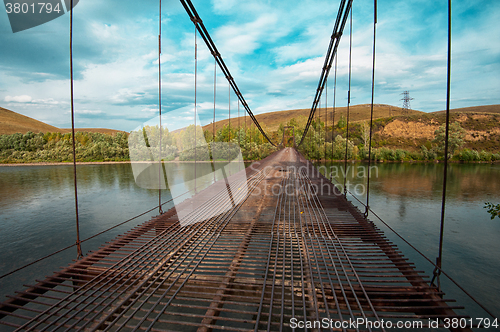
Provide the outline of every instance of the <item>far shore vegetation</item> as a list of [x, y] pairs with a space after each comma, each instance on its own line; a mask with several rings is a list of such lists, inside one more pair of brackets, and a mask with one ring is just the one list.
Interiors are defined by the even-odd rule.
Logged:
[[500, 204], [496, 204], [496, 205], [490, 202], [486, 202], [484, 208], [486, 208], [488, 213], [489, 213], [492, 220], [496, 217], [500, 218]]
[[[347, 160], [368, 160], [369, 128], [367, 120], [349, 124], [349, 138], [346, 145], [347, 122], [342, 115], [333, 126], [328, 126], [325, 131], [325, 122], [318, 119], [313, 120], [306, 137], [299, 149], [309, 160], [344, 160], [347, 149]], [[23, 134], [0, 135], [0, 163], [68, 162], [73, 160], [71, 133], [36, 133], [28, 132]], [[444, 160], [444, 125], [437, 127], [433, 139], [419, 140], [420, 146], [415, 146], [415, 140], [387, 138], [380, 135], [376, 130], [390, 122], [391, 118], [375, 120], [372, 140], [371, 159], [380, 162], [397, 162], [412, 161], [428, 162]], [[199, 159], [202, 154], [198, 153], [197, 160], [210, 160], [212, 156], [212, 146], [217, 146], [216, 142], [231, 142], [233, 146], [240, 146], [243, 160], [260, 160], [278, 149], [267, 142], [255, 127], [231, 127], [227, 124], [213, 133], [198, 126], [198, 138], [205, 137], [207, 152], [203, 159]], [[129, 141], [132, 136], [122, 132], [111, 134], [88, 132], [77, 132], [75, 136], [76, 140], [76, 159], [80, 162], [113, 161], [130, 161], [129, 147], [135, 148]], [[500, 161], [500, 151], [479, 150], [468, 147], [465, 138], [468, 132], [456, 121], [450, 124], [449, 147], [449, 160], [459, 162], [491, 162]], [[186, 148], [194, 138], [194, 124], [181, 131], [169, 132], [166, 128], [161, 131], [164, 160], [193, 161], [194, 152]], [[292, 118], [284, 125], [294, 127], [296, 143], [300, 142], [304, 128], [305, 120]], [[159, 137], [159, 127], [147, 127], [138, 135], [152, 138]], [[285, 128], [282, 123], [276, 131], [270, 133], [273, 142], [281, 142]], [[286, 129], [285, 136], [289, 136], [284, 146], [293, 146], [292, 130]], [[224, 153], [215, 159], [225, 158]], [[234, 153], [228, 150], [227, 157]]]

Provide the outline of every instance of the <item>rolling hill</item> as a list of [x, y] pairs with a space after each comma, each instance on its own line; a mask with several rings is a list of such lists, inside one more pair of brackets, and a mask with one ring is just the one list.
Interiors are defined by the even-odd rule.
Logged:
[[25, 133], [29, 131], [36, 133], [41, 132], [60, 132], [59, 128], [49, 125], [37, 120], [6, 109], [1, 107], [0, 108], [0, 134], [4, 134]]
[[[293, 117], [301, 125], [305, 124], [309, 115], [310, 109], [299, 109], [295, 110], [278, 111], [260, 114], [255, 116], [263, 128], [270, 131], [276, 131], [281, 123], [288, 123]], [[394, 106], [382, 104], [374, 104], [374, 119], [403, 116], [422, 115], [426, 115], [427, 118], [442, 115], [446, 111], [439, 111], [428, 113], [415, 110], [406, 111], [402, 108]], [[468, 113], [472, 114], [476, 113], [487, 114], [500, 114], [500, 105], [488, 105], [484, 106], [479, 106], [451, 109], [449, 113]], [[350, 106], [350, 122], [355, 123], [361, 121], [365, 121], [370, 119], [370, 104], [363, 104]], [[317, 114], [323, 122], [326, 117], [331, 125], [333, 109], [329, 107], [325, 116], [325, 108], [318, 109]], [[347, 107], [336, 107], [335, 112], [335, 124], [342, 116], [347, 117]], [[215, 122], [216, 131], [228, 124], [229, 120], [225, 119]], [[213, 124], [204, 125], [203, 129], [212, 132]], [[236, 117], [230, 119], [232, 126], [237, 126], [238, 118]], [[246, 116], [246, 123], [248, 127], [252, 124], [250, 117]], [[244, 126], [245, 117], [241, 116], [239, 120], [242, 127]]]
[[[388, 105], [374, 105], [374, 117], [375, 121], [374, 134], [374, 139], [376, 146], [383, 146], [394, 149], [419, 150], [421, 146], [433, 140], [435, 130], [445, 122], [445, 111], [439, 111], [428, 113], [412, 110], [406, 112], [401, 108]], [[449, 121], [453, 122], [457, 121], [467, 131], [465, 147], [479, 151], [500, 152], [500, 105], [488, 105], [454, 109], [450, 110], [451, 116]], [[272, 133], [278, 129], [280, 123], [286, 123], [295, 117], [300, 127], [306, 123], [310, 109], [295, 110], [274, 112], [256, 115], [257, 119], [267, 133]], [[370, 104], [350, 106], [351, 137], [357, 142], [359, 134], [359, 126], [355, 126], [363, 121], [368, 121], [370, 117]], [[346, 117], [346, 106], [335, 109], [335, 124], [342, 116]], [[216, 131], [229, 123], [227, 119], [215, 123]], [[327, 116], [330, 127], [334, 109], [328, 108]], [[321, 120], [325, 122], [325, 108], [318, 110]], [[238, 118], [231, 118], [231, 127], [238, 125]], [[212, 132], [213, 124], [205, 125], [203, 129]], [[245, 117], [240, 117], [240, 126], [244, 126]], [[251, 119], [246, 116], [247, 126], [251, 125]]]
[[[300, 109], [296, 110], [280, 111], [259, 114], [255, 116], [263, 128], [270, 131], [276, 131], [281, 123], [285, 124], [293, 118], [301, 125], [305, 124], [309, 115], [310, 109]], [[377, 104], [374, 107], [374, 119], [396, 116], [405, 115], [424, 114], [424, 112], [410, 110], [407, 112], [402, 108], [389, 105]], [[371, 108], [369, 104], [363, 104], [350, 106], [350, 121], [356, 122], [370, 119], [370, 110]], [[321, 108], [316, 111], [322, 122], [327, 118], [329, 123], [331, 123], [333, 112], [333, 108], [329, 107], [325, 117], [325, 108]], [[347, 107], [336, 107], [335, 112], [335, 124], [342, 116], [347, 117]], [[226, 119], [215, 122], [216, 131], [228, 124], [229, 120]], [[203, 129], [212, 132], [213, 125], [210, 124], [203, 127]], [[237, 125], [238, 121], [237, 117], [231, 119], [231, 125]], [[240, 126], [244, 126], [245, 117], [240, 117]], [[251, 120], [248, 116], [246, 120], [249, 127]]]
[[[472, 107], [460, 108], [450, 110], [450, 113], [483, 113], [496, 114], [500, 114], [500, 105], [487, 105], [483, 106], [476, 106]], [[430, 113], [431, 114], [436, 114], [445, 113], [444, 109], [443, 111], [439, 111]]]
[[[69, 133], [72, 129], [64, 128], [58, 128], [32, 118], [20, 114], [1, 107], [0, 108], [0, 135], [6, 134], [23, 133], [23, 134], [30, 131], [34, 133], [44, 132], [42, 133], [52, 132]], [[95, 132], [107, 134], [111, 135], [118, 132], [124, 132], [119, 130], [100, 128], [76, 128], [75, 131]]]
[[[428, 113], [412, 110], [406, 111], [402, 108], [388, 105], [376, 104], [374, 108], [374, 119], [379, 119], [374, 132], [375, 140], [388, 147], [417, 149], [423, 144], [434, 137], [434, 132], [445, 120], [444, 111]], [[466, 140], [468, 148], [479, 150], [500, 151], [500, 105], [488, 105], [472, 107], [451, 109], [451, 122], [458, 121], [467, 132]], [[0, 107], [0, 134], [7, 134], [33, 132], [54, 132], [67, 133], [72, 130], [55, 127], [34, 119]], [[306, 123], [310, 109], [299, 109], [293, 110], [272, 112], [255, 115], [265, 131], [271, 133], [276, 131], [281, 123], [287, 124], [293, 117], [301, 127]], [[356, 124], [370, 119], [370, 104], [350, 106], [350, 122], [354, 124], [352, 129], [355, 130]], [[328, 108], [325, 115], [325, 108], [318, 109], [317, 115], [323, 121], [327, 118], [330, 127], [333, 115], [337, 124], [341, 117], [346, 117], [347, 113], [346, 107], [337, 107], [334, 114], [332, 108]], [[121, 131], [112, 129], [96, 128], [76, 128], [77, 131], [97, 132], [111, 135]], [[243, 117], [237, 118], [231, 118], [231, 127], [237, 127], [239, 119], [240, 127], [248, 126], [252, 125], [250, 117]], [[225, 119], [215, 123], [216, 131], [228, 124], [229, 120]], [[213, 124], [204, 125], [204, 130], [212, 131]]]

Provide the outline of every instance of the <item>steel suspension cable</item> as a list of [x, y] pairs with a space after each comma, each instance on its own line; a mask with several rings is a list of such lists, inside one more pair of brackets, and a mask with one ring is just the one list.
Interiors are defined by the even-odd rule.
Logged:
[[52, 253], [37, 259], [20, 267], [10, 271], [0, 276], [0, 280], [6, 277], [24, 269], [32, 265], [49, 258], [55, 255], [73, 247], [77, 245], [75, 243], [60, 249]]
[[[315, 144], [316, 138], [315, 140], [317, 133], [318, 120], [318, 116], [320, 113], [318, 110], [317, 114], [315, 111], [314, 117], [313, 124], [314, 122], [313, 130], [314, 128], [314, 133], [311, 133], [313, 144]], [[321, 97], [318, 103], [320, 108], [321, 108]], [[316, 161], [318, 161], [317, 155], [316, 157]], [[319, 153], [319, 148], [318, 150], [318, 155]], [[316, 150], [316, 147], [315, 148]]]
[[231, 87], [232, 86], [228, 85], [228, 112], [229, 118], [228, 127], [229, 131], [228, 142], [232, 141], [231, 140], [231, 100], [230, 96], [231, 92]]
[[[414, 246], [394, 229], [385, 221], [371, 208], [369, 208], [370, 212], [391, 231], [405, 243], [438, 270], [437, 264], [435, 263], [423, 253]], [[481, 303], [447, 273], [443, 270], [439, 268], [442, 274], [444, 275], [454, 284], [462, 291], [472, 300], [494, 319], [498, 318], [487, 308]], [[365, 204], [357, 197], [352, 192], [348, 191], [349, 194], [358, 202], [365, 207]], [[432, 284], [432, 281], [429, 283]], [[339, 185], [341, 184], [337, 182]]]
[[347, 158], [348, 154], [349, 132], [349, 120], [350, 110], [351, 88], [351, 84], [352, 62], [352, 9], [351, 7], [350, 16], [350, 30], [349, 57], [348, 89], [347, 114], [346, 137], [345, 151], [344, 172], [344, 196], [347, 196]]
[[237, 113], [238, 117], [238, 145], [241, 145], [240, 138], [240, 128], [241, 130], [240, 125], [240, 103], [238, 99], [238, 109]]
[[301, 140], [298, 145], [300, 146], [303, 142], [307, 134], [320, 100], [323, 91], [325, 87], [326, 81], [332, 66], [333, 60], [337, 52], [338, 47], [350, 11], [352, 7], [352, 0], [342, 0], [339, 9], [330, 41], [322, 71], [311, 110]]
[[[6, 277], [24, 269], [39, 262], [49, 258], [57, 254], [67, 250], [77, 245], [75, 243], [68, 246], [60, 249], [47, 255], [30, 262], [20, 267], [10, 271], [0, 276], [0, 280]], [[153, 211], [159, 207], [156, 206], [142, 213], [113, 226], [100, 232], [93, 235], [85, 239], [80, 241], [80, 243], [84, 243], [94, 238], [107, 232], [124, 224], [134, 220], [144, 215]], [[162, 206], [172, 201], [177, 198], [178, 198], [191, 192], [193, 190], [189, 190], [161, 204]]]
[[248, 143], [247, 140], [247, 115], [245, 111], [244, 116], [244, 141], [245, 149], [246, 151], [247, 143]]
[[83, 257], [81, 246], [79, 227], [79, 219], [78, 200], [77, 179], [76, 156], [76, 145], [74, 117], [74, 86], [73, 63], [73, 0], [70, 0], [71, 9], [70, 12], [70, 64], [70, 82], [71, 104], [71, 112], [72, 134], [72, 143], [73, 165], [74, 190], [75, 204], [76, 226], [76, 238], [77, 256], [77, 260]]
[[159, 0], [159, 24], [158, 47], [158, 73], [159, 77], [158, 81], [159, 97], [159, 156], [158, 161], [159, 165], [158, 170], [158, 194], [159, 214], [163, 214], [161, 202], [161, 180], [162, 160], [161, 156], [162, 156], [162, 110], [161, 106], [162, 104], [161, 70], [161, 0]]
[[374, 99], [375, 70], [376, 45], [376, 35], [377, 13], [377, 0], [374, 0], [374, 13], [373, 36], [373, 42], [372, 65], [372, 75], [371, 98], [370, 126], [369, 140], [368, 149], [368, 159], [367, 182], [366, 207], [364, 213], [364, 217], [367, 218], [369, 213], [369, 208], [370, 186], [370, 179], [371, 157], [371, 149], [372, 137], [373, 121]]
[[191, 20], [194, 24], [200, 35], [225, 76], [234, 92], [240, 101], [242, 105], [256, 126], [264, 137], [271, 145], [276, 146], [270, 139], [258, 122], [250, 108], [239, 89], [224, 61], [216, 46], [203, 23], [194, 6], [190, 0], [180, 0], [181, 4], [182, 4]]
[[[241, 135], [240, 118], [240, 103], [238, 99], [238, 129], [237, 133], [238, 137], [238, 145], [241, 152]], [[241, 168], [241, 163], [238, 163], [239, 167], [240, 170]]]
[[335, 119], [336, 105], [336, 92], [337, 72], [337, 64], [338, 54], [336, 54], [335, 57], [334, 79], [334, 85], [333, 102], [332, 121], [332, 163], [333, 161], [333, 154], [334, 144], [333, 144], [335, 139], [334, 136]]
[[[215, 126], [216, 118], [216, 86], [217, 64], [215, 60], [214, 61], [214, 97], [213, 118], [212, 128], [213, 132], [213, 137], [212, 142], [210, 146], [210, 154], [212, 161], [214, 161], [214, 157], [213, 150], [215, 146], [215, 140], [216, 130]], [[215, 184], [216, 180], [215, 163], [213, 162], [212, 162], [213, 177], [213, 181]]]
[[[135, 262], [132, 264], [136, 264], [141, 261], [136, 261], [135, 261], [134, 257], [139, 251], [135, 251], [137, 252], [131, 253], [132, 257], [128, 256], [115, 264], [114, 266], [110, 268], [111, 271], [114, 267], [123, 266], [125, 266], [121, 264], [128, 264], [129, 261], [130, 263], [130, 259]], [[46, 318], [45, 318], [41, 321], [37, 319], [42, 315], [48, 312], [46, 311], [52, 309], [50, 308], [44, 312], [40, 313], [35, 319], [37, 322], [35, 325], [30, 327], [29, 330], [31, 330], [41, 323], [42, 322], [46, 320]], [[170, 232], [170, 229], [175, 226], [171, 226], [170, 228], [165, 229], [162, 233], [162, 234], [169, 233], [169, 236], [179, 238], [178, 235], [179, 235], [177, 231], [177, 234]], [[120, 280], [124, 279], [126, 275], [118, 276], [117, 274], [117, 276], [110, 279], [103, 285], [102, 284], [100, 288], [101, 288], [110, 283], [113, 279], [120, 278]], [[251, 178], [255, 178], [258, 174], [265, 174], [262, 178], [266, 176], [265, 172], [261, 171], [251, 176]], [[52, 307], [53, 308], [57, 307], [56, 312], [62, 309], [62, 307], [58, 307], [58, 303], [56, 305]], [[132, 280], [130, 279], [133, 278], [133, 275], [127, 275], [128, 280]], [[90, 298], [93, 294], [86, 294], [86, 299]], [[155, 238], [154, 242], [158, 242], [159, 241], [155, 239], [161, 239], [161, 236], [159, 236]], [[134, 270], [134, 275], [138, 274], [140, 270], [141, 269], [137, 270]], [[61, 300], [62, 301], [66, 300], [72, 295], [67, 295], [69, 296]], [[70, 302], [74, 302], [77, 298], [72, 298]], [[69, 319], [71, 319], [75, 316], [68, 318], [64, 324], [63, 322], [63, 326]], [[150, 254], [151, 254], [156, 251], [150, 250]], [[76, 297], [80, 297], [84, 295], [85, 294], [81, 294]], [[113, 313], [109, 314], [108, 313], [108, 318], [112, 315]], [[82, 308], [78, 310], [80, 312], [85, 308]], [[146, 279], [143, 283], [143, 284], [148, 281]], [[26, 323], [25, 325], [20, 328], [22, 328], [26, 327]], [[146, 243], [143, 247], [148, 245], [148, 243]], [[127, 288], [131, 287], [131, 283]], [[61, 315], [58, 319], [62, 318], [62, 316]], [[199, 227], [206, 227], [203, 225]], [[117, 283], [115, 282], [111, 287], [113, 287], [113, 285]], [[83, 328], [82, 325], [79, 330]], [[261, 182], [259, 180], [257, 184]], [[182, 245], [180, 246], [176, 246], [180, 248]], [[96, 278], [92, 279], [96, 281]], [[99, 290], [95, 290], [94, 293], [97, 291]], [[244, 181], [250, 181], [248, 180], [250, 179], [246, 180]], [[162, 246], [160, 243], [160, 247]], [[53, 320], [52, 325], [54, 322]], [[186, 232], [181, 232], [184, 233]], [[158, 248], [157, 246], [156, 249]], [[87, 304], [88, 306], [88, 301]], [[108, 305], [109, 307], [109, 302]]]
[[195, 189], [195, 193], [197, 192], [196, 188], [197, 188], [197, 136], [197, 120], [196, 122], [197, 114], [197, 31], [196, 27], [197, 23], [195, 21], [194, 40], [195, 44], [194, 47], [195, 51], [194, 58], [194, 67], [195, 65], [194, 72], [194, 127], [194, 175]]
[[445, 209], [447, 181], [449, 138], [450, 103], [451, 85], [451, 58], [452, 36], [452, 0], [448, 0], [448, 34], [447, 57], [447, 86], [446, 109], [446, 117], [445, 140], [444, 162], [442, 200], [441, 212], [439, 245], [438, 256], [436, 259], [436, 267], [433, 272], [432, 285], [437, 278], [437, 286], [439, 291], [441, 289], [440, 278], [442, 263], [442, 254], [444, 234]]
[[215, 138], [216, 132], [215, 133], [216, 127], [215, 129], [216, 115], [216, 82], [217, 68], [217, 64], [215, 60], [214, 63], [214, 96], [213, 121], [213, 142], [215, 142]]
[[[91, 293], [83, 292], [85, 293], [77, 295], [73, 298], [73, 294], [69, 294], [68, 296], [61, 300], [52, 307], [42, 312], [34, 319], [37, 322], [26, 330], [30, 331], [34, 329], [43, 322], [47, 320], [48, 316], [47, 316], [42, 319], [40, 319], [42, 315], [46, 314], [49, 310], [54, 309], [54, 313], [61, 311], [64, 307], [58, 305], [64, 301], [69, 300], [70, 303], [75, 302], [77, 298], [81, 298], [85, 296], [85, 301], [84, 299], [85, 306], [79, 309], [77, 313], [67, 318], [62, 324], [63, 325], [69, 322], [69, 320], [74, 318], [76, 314], [82, 312], [90, 303], [89, 298], [93, 297], [95, 293], [106, 287], [105, 292], [115, 285], [117, 279], [122, 280], [127, 278], [127, 282], [131, 280], [136, 275], [140, 274], [141, 269], [132, 268], [133, 274], [119, 274], [111, 278], [107, 278], [106, 282], [98, 287], [98, 289], [94, 289]], [[142, 261], [137, 259], [140, 252], [140, 250], [136, 250], [126, 257], [116, 263], [111, 267], [107, 271], [113, 270], [113, 268], [122, 268], [128, 264], [133, 264], [127, 266], [134, 267]], [[161, 236], [155, 237], [153, 241], [147, 242], [140, 247], [144, 248], [155, 243], [160, 243], [154, 248], [157, 249], [166, 244], [164, 240], [166, 239]], [[170, 231], [176, 226], [171, 226], [162, 231], [162, 235], [168, 233], [170, 237], [174, 237], [179, 238], [179, 232], [174, 233]], [[117, 307], [108, 314], [106, 320], [110, 318], [113, 313], [120, 307]], [[151, 274], [149, 277], [142, 281], [141, 288], [151, 277], [155, 274]], [[154, 256], [157, 250], [149, 250], [148, 256]], [[65, 317], [66, 316], [58, 316], [60, 317], [50, 323], [53, 324], [57, 321]], [[89, 283], [95, 282], [100, 277], [94, 277]], [[27, 327], [28, 322], [19, 329], [23, 329]], [[126, 287], [128, 288], [132, 287], [133, 283], [131, 283]], [[87, 315], [95, 312], [91, 311], [87, 311]], [[180, 246], [176, 246], [178, 251], [182, 246], [181, 244]], [[41, 331], [42, 331], [48, 328], [47, 324]], [[128, 293], [130, 294], [125, 294], [130, 298], [132, 293]], [[104, 308], [107, 306], [110, 306], [111, 303], [108, 302]], [[79, 330], [83, 329], [84, 326], [80, 326]], [[87, 320], [87, 324], [93, 320]], [[71, 329], [76, 323], [76, 322], [69, 328]], [[109, 329], [111, 325], [109, 325], [105, 330]], [[108, 272], [102, 272], [101, 275], [106, 273]], [[206, 234], [211, 233], [209, 232], [205, 232]], [[204, 225], [199, 227], [205, 227]], [[99, 312], [95, 313], [99, 315]]]
[[328, 124], [328, 80], [326, 80], [325, 93], [325, 118], [324, 137], [324, 160], [326, 163], [327, 157], [326, 150], [327, 152], [326, 145], [327, 128]]

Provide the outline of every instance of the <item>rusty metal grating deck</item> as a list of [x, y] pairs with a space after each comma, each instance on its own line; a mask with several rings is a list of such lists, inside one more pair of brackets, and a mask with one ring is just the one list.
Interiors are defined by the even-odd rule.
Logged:
[[[343, 198], [338, 191], [293, 149], [285, 149], [264, 160], [260, 165], [247, 170], [248, 192], [234, 192], [242, 201], [221, 214], [204, 221], [203, 216], [222, 208], [217, 195], [207, 200], [203, 200], [204, 191], [193, 198], [204, 202], [190, 216], [192, 224], [181, 228], [174, 209], [132, 230], [65, 269], [12, 296], [0, 306], [0, 329], [30, 331], [130, 331], [135, 330], [158, 331], [272, 331], [291, 330], [291, 322], [326, 320], [333, 323], [326, 330], [362, 331], [383, 329], [339, 324], [363, 318], [374, 323], [384, 321], [428, 322], [428, 318], [462, 317], [453, 311], [462, 307], [450, 306], [427, 280], [370, 221], [365, 220], [359, 211]], [[329, 187], [333, 194], [319, 196], [316, 189], [321, 185]]]

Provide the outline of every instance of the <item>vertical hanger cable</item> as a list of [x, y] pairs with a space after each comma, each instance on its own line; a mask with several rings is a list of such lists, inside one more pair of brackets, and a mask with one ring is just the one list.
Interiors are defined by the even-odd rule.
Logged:
[[350, 26], [349, 59], [348, 90], [347, 113], [346, 139], [345, 150], [344, 173], [345, 174], [344, 179], [344, 196], [347, 196], [347, 161], [348, 153], [349, 131], [349, 122], [350, 108], [351, 92], [351, 88], [352, 58], [352, 6], [350, 9]]
[[76, 146], [74, 116], [74, 87], [73, 64], [73, 0], [71, 0], [70, 5], [70, 51], [70, 75], [71, 107], [71, 112], [72, 134], [72, 143], [73, 165], [74, 190], [75, 204], [76, 226], [76, 236], [77, 258], [79, 261], [83, 256], [81, 246], [79, 226], [78, 194], [77, 185], [76, 153]]
[[161, 190], [162, 186], [161, 182], [162, 158], [161, 159], [162, 153], [162, 106], [161, 108], [162, 102], [161, 71], [161, 0], [159, 0], [159, 24], [158, 47], [158, 74], [159, 110], [159, 143], [158, 178], [158, 194], [159, 214], [163, 214], [161, 198]]
[[438, 290], [441, 290], [440, 278], [442, 265], [442, 254], [444, 234], [445, 209], [447, 184], [448, 162], [449, 140], [449, 131], [450, 109], [451, 79], [452, 33], [452, 0], [448, 0], [448, 32], [447, 65], [447, 87], [446, 110], [445, 146], [444, 156], [444, 160], [442, 200], [439, 244], [438, 256], [436, 259], [436, 267], [434, 270], [431, 284], [434, 284], [434, 280], [437, 279], [437, 286]]
[[367, 218], [370, 210], [369, 204], [370, 192], [370, 179], [371, 157], [371, 146], [372, 140], [373, 122], [374, 100], [375, 71], [376, 49], [376, 35], [377, 13], [377, 0], [374, 0], [374, 13], [373, 36], [373, 41], [372, 64], [372, 75], [371, 98], [371, 102], [370, 125], [369, 142], [368, 147], [368, 159], [367, 182], [366, 204], [365, 208], [364, 217]]
[[197, 22], [195, 22], [194, 38], [195, 46], [194, 60], [195, 64], [194, 73], [194, 109], [194, 177], [195, 189], [195, 193], [197, 193], [197, 137]]
[[334, 143], [335, 139], [334, 135], [335, 133], [334, 129], [335, 125], [335, 121], [336, 103], [336, 91], [337, 71], [337, 53], [335, 56], [335, 61], [334, 80], [334, 85], [333, 102], [332, 121], [332, 161], [333, 163], [333, 159]]

